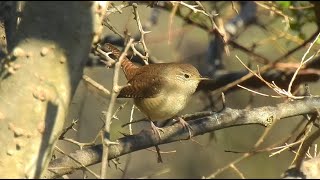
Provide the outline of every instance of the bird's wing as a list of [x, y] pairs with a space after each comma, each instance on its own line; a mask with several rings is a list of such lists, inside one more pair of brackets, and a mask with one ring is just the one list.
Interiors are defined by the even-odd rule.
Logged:
[[164, 84], [166, 80], [165, 78], [153, 75], [145, 77], [141, 77], [141, 74], [139, 74], [135, 76], [128, 82], [130, 85], [121, 89], [120, 94], [119, 92], [118, 98], [148, 98], [155, 97], [160, 94], [161, 90], [161, 86], [163, 82]]

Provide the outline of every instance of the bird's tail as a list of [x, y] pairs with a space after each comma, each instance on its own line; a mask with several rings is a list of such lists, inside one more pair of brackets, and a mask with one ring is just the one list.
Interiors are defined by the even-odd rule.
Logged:
[[[138, 67], [133, 63], [126, 57], [123, 58], [121, 66], [123, 70], [128, 81], [129, 80], [130, 80], [135, 74]], [[100, 48], [105, 51], [109, 51], [118, 59], [119, 59], [121, 55], [121, 51], [113, 45], [109, 43], [106, 43]]]

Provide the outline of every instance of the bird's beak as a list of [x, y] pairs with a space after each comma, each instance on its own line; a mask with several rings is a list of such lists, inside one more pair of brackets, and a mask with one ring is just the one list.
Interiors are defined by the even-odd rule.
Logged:
[[213, 80], [211, 79], [206, 77], [202, 77], [196, 78], [198, 77], [194, 77], [190, 79], [197, 80]]
[[198, 78], [191, 78], [194, 80], [212, 80], [210, 78], [202, 77]]
[[201, 77], [196, 79], [200, 80], [212, 80], [210, 78], [204, 77]]

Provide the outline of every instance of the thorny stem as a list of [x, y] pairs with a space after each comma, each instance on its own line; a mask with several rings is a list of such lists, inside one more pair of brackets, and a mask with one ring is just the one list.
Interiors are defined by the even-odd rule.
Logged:
[[125, 50], [124, 51], [119, 58], [119, 61], [115, 64], [113, 82], [113, 90], [111, 94], [111, 97], [108, 109], [106, 113], [105, 114], [105, 128], [103, 134], [103, 153], [101, 171], [101, 179], [105, 179], [107, 174], [108, 158], [108, 146], [112, 144], [113, 144], [110, 140], [110, 128], [111, 122], [113, 115], [114, 103], [115, 105], [116, 98], [118, 94], [121, 89], [118, 84], [120, 67], [122, 62], [134, 39], [131, 38], [126, 46]]
[[[148, 59], [149, 55], [148, 51], [149, 51], [147, 48], [145, 41], [145, 34], [150, 33], [150, 31], [144, 31], [142, 26], [139, 14], [137, 9], [137, 5], [138, 4], [134, 3], [132, 5], [134, 11], [135, 19], [141, 35], [140, 34], [140, 38], [139, 42], [143, 45], [144, 52], [145, 50], [145, 55], [143, 56], [142, 54], [138, 53], [139, 56], [144, 60], [145, 64], [148, 64]], [[132, 45], [133, 49], [135, 49], [134, 45]], [[136, 53], [136, 51], [133, 52]]]

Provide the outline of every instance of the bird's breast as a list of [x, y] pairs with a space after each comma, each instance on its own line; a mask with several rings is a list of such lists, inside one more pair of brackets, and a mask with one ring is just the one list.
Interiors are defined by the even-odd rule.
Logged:
[[162, 94], [158, 96], [153, 98], [137, 98], [133, 100], [135, 104], [139, 109], [141, 111], [149, 118], [154, 121], [163, 120], [165, 120], [173, 117], [179, 113], [185, 106], [189, 99], [189, 96], [187, 96], [180, 94], [176, 94], [164, 95]]

